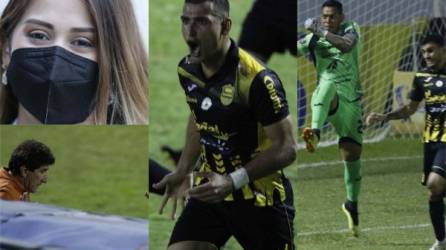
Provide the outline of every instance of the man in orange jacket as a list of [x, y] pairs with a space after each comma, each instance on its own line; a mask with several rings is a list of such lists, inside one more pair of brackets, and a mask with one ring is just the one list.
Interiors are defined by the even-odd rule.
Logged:
[[0, 169], [0, 199], [7, 200], [19, 200], [30, 201], [30, 193], [35, 193], [40, 185], [47, 182], [47, 178], [49, 166], [55, 163], [55, 159], [50, 149], [44, 144], [35, 140], [26, 140], [16, 147], [10, 158], [8, 166]]

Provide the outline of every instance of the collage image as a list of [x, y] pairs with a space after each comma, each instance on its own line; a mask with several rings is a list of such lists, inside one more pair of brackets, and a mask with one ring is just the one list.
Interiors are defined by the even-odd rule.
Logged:
[[13, 250], [318, 250], [368, 249], [373, 250], [446, 250], [445, 222], [446, 166], [446, 0], [141, 0], [0, 0], [0, 249]]

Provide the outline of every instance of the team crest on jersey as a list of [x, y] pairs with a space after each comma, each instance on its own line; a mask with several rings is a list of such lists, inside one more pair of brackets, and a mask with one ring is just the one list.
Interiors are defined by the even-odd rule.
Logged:
[[212, 105], [212, 102], [210, 98], [209, 97], [205, 97], [202, 102], [201, 105], [201, 109], [205, 111], [209, 110]]
[[435, 85], [438, 87], [442, 87], [444, 83], [442, 82], [444, 81], [439, 80], [437, 81], [436, 81]]
[[221, 95], [220, 96], [220, 100], [223, 105], [226, 106], [230, 105], [232, 103], [234, 96], [234, 88], [231, 84], [227, 84], [222, 87]]

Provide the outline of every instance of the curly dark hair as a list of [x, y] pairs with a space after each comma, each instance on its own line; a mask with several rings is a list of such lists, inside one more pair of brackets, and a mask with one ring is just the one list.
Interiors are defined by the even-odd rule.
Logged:
[[38, 141], [31, 139], [23, 142], [15, 148], [10, 158], [8, 166], [8, 170], [12, 172], [13, 175], [20, 175], [20, 167], [25, 166], [29, 171], [33, 171], [43, 166], [47, 165], [51, 165], [55, 163], [55, 159], [50, 149], [44, 144]]

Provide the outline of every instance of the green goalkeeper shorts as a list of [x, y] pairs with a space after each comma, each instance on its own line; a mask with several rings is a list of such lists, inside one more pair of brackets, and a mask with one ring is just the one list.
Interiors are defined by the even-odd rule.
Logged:
[[338, 95], [338, 104], [336, 109], [329, 114], [327, 121], [331, 123], [334, 127], [336, 131], [339, 140], [351, 139], [362, 146], [362, 139], [363, 141], [362, 132], [363, 125], [362, 118], [362, 107], [360, 102], [360, 98], [355, 100], [351, 101], [346, 98], [342, 96]]

